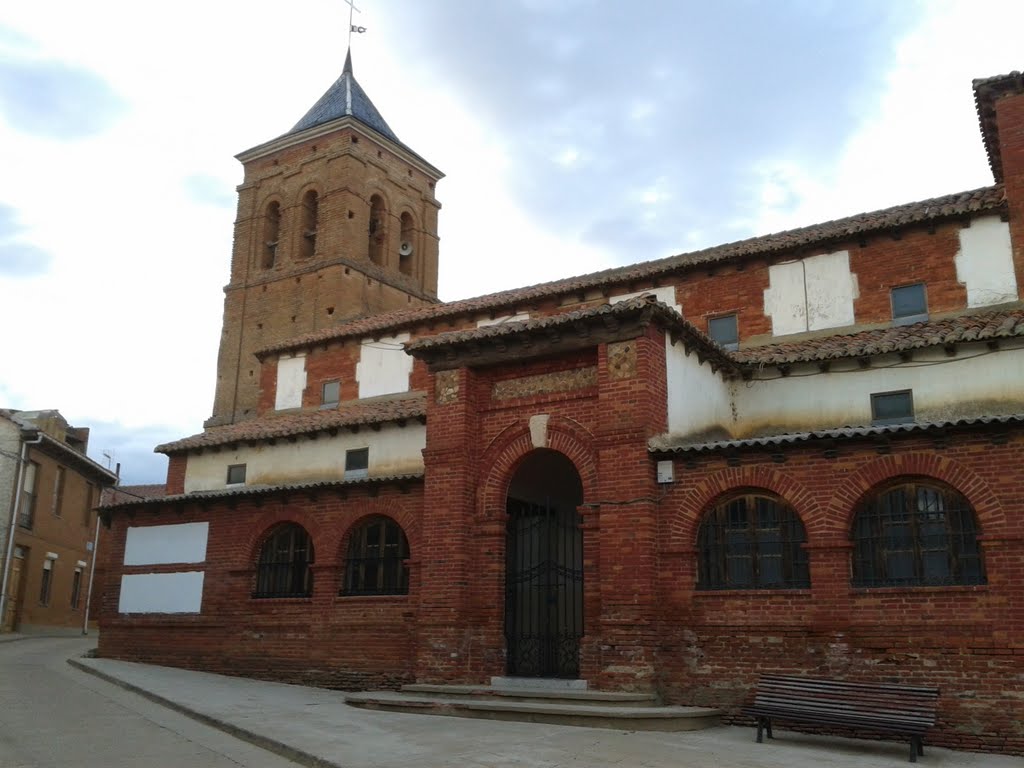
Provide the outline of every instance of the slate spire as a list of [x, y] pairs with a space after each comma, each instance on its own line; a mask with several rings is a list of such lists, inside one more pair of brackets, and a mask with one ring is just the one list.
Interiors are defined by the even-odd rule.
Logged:
[[289, 134], [297, 133], [316, 126], [347, 116], [351, 116], [397, 143], [401, 143], [363, 89], [354, 78], [350, 48], [347, 53], [343, 70], [340, 76], [334, 83], [292, 129]]

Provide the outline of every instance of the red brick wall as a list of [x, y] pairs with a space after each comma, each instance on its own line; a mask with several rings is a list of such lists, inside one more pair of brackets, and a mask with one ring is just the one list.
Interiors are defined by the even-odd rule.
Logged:
[[[119, 615], [120, 574], [195, 570], [197, 566], [114, 566], [104, 585], [99, 653], [103, 656], [264, 678], [344, 688], [391, 687], [412, 680], [419, 587], [419, 564], [424, 555], [419, 522], [423, 488], [418, 485], [404, 489], [382, 488], [377, 496], [367, 488], [344, 491], [333, 489], [280, 498], [261, 497], [215, 506], [136, 513], [115, 512], [109, 540], [111, 563], [122, 564], [127, 527], [210, 521], [201, 615]], [[400, 522], [410, 543], [410, 594], [395, 596], [339, 596], [343, 582], [347, 536], [365, 516], [384, 514]], [[262, 539], [276, 522], [295, 521], [310, 531], [315, 551], [313, 595], [309, 598], [254, 599], [255, 565]]]
[[[927, 685], [940, 687], [939, 724], [928, 742], [956, 747], [1024, 753], [1024, 703], [1019, 696], [1024, 670], [1024, 502], [1018, 490], [1024, 436], [1016, 435], [1004, 444], [983, 432], [956, 435], [945, 448], [925, 437], [895, 439], [888, 455], [863, 442], [838, 445], [831, 459], [819, 443], [784, 450], [785, 463], [775, 463], [767, 451], [741, 454], [733, 467], [721, 455], [675, 460], [676, 482], [661, 505], [658, 595], [663, 608], [658, 654], [659, 683], [669, 701], [723, 706], [735, 714], [761, 673], [797, 673], [869, 681]], [[851, 588], [849, 531], [854, 508], [873, 486], [903, 476], [933, 478], [953, 486], [967, 497], [977, 513], [988, 579], [986, 585], [918, 588]], [[778, 494], [793, 506], [807, 528], [812, 588], [806, 590], [696, 591], [696, 533], [702, 513], [731, 489], [756, 488]]]
[[[676, 457], [674, 484], [658, 487], [646, 440], [665, 430], [665, 348], [662, 334], [651, 327], [636, 339], [570, 353], [433, 375], [429, 387], [425, 484], [407, 495], [385, 489], [378, 498], [353, 488], [345, 500], [324, 492], [282, 501], [245, 502], [177, 515], [116, 515], [112, 547], [123, 546], [124, 525], [211, 519], [207, 584], [202, 617], [116, 617], [117, 583], [107, 583], [101, 654], [346, 687], [393, 685], [406, 680], [480, 682], [505, 672], [504, 597], [506, 494], [517, 467], [534, 448], [529, 426], [530, 416], [547, 415], [547, 447], [564, 453], [575, 465], [583, 486], [584, 606], [581, 675], [598, 688], [659, 690], [670, 703], [715, 704], [735, 718], [760, 673], [779, 671], [940, 686], [940, 723], [930, 743], [1024, 754], [1024, 705], [1016, 694], [1024, 675], [1024, 511], [1018, 483], [1024, 435], [980, 429], [942, 436], [897, 434], [887, 441], [808, 442], [771, 450]], [[853, 510], [870, 489], [894, 477], [932, 477], [964, 493], [977, 512], [989, 583], [973, 587], [855, 589], [850, 586], [850, 528]], [[696, 590], [696, 534], [703, 513], [723, 495], [740, 488], [763, 488], [790, 503], [807, 527], [811, 588], [802, 590], [704, 592]], [[357, 516], [386, 506], [405, 525], [412, 549], [412, 587], [407, 598], [338, 598], [344, 535]], [[257, 535], [288, 515], [308, 526], [317, 547], [316, 591], [309, 601], [257, 601], [250, 598]], [[520, 398], [496, 398], [495, 384], [550, 375], [570, 387], [525, 387]], [[458, 396], [437, 397], [436, 376], [454, 377]]]
[[1009, 214], [1009, 219], [1018, 287], [1024, 286], [1024, 94], [1019, 93], [1002, 97], [996, 103], [996, 114], [1001, 160]]

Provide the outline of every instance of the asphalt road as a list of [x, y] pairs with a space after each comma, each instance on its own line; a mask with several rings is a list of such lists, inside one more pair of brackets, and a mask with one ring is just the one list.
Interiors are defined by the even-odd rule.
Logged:
[[293, 768], [296, 764], [69, 666], [66, 658], [84, 653], [95, 642], [87, 638], [32, 638], [0, 644], [0, 768], [135, 768], [142, 765], [148, 768]]

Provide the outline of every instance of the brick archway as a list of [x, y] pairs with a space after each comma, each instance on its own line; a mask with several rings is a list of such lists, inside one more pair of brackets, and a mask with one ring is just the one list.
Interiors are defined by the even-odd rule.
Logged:
[[932, 453], [918, 452], [880, 457], [870, 462], [851, 475], [832, 492], [832, 498], [824, 518], [835, 527], [829, 532], [838, 537], [848, 538], [855, 512], [865, 496], [874, 488], [887, 481], [904, 476], [938, 480], [959, 492], [968, 500], [975, 512], [981, 532], [986, 535], [993, 534], [1006, 525], [1006, 517], [998, 498], [986, 481], [970, 468], [954, 460]]
[[[532, 439], [529, 422], [519, 421], [509, 426], [494, 439], [481, 458], [481, 465], [486, 473], [481, 480], [478, 497], [478, 514], [483, 520], [499, 521], [504, 519], [506, 499], [509, 485], [520, 463], [537, 448]], [[596, 454], [591, 447], [593, 435], [578, 423], [562, 417], [551, 417], [547, 424], [547, 438], [545, 448], [556, 451], [566, 456], [574, 465], [582, 483], [584, 501], [595, 498], [598, 478]]]
[[668, 551], [687, 551], [695, 549], [698, 530], [703, 514], [721, 496], [742, 488], [763, 489], [775, 494], [792, 507], [804, 525], [808, 535], [808, 542], [813, 541], [812, 525], [815, 521], [811, 511], [813, 507], [813, 497], [808, 489], [782, 472], [763, 466], [748, 466], [727, 468], [706, 476], [693, 488], [686, 490], [676, 487], [663, 504], [671, 505], [676, 494], [685, 494], [676, 508], [668, 517], [668, 528], [665, 539], [666, 547]]
[[314, 520], [305, 515], [297, 514], [294, 509], [283, 506], [277, 509], [269, 511], [260, 517], [253, 526], [248, 545], [245, 550], [247, 559], [246, 566], [253, 568], [260, 555], [260, 551], [264, 543], [274, 528], [281, 524], [293, 523], [302, 527], [309, 535], [313, 545], [314, 556], [321, 552], [321, 547], [324, 543], [324, 532], [321, 526]]

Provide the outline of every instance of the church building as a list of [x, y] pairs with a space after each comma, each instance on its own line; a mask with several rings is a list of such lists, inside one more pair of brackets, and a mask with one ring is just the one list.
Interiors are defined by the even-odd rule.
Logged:
[[486, 684], [492, 677], [572, 680], [596, 690], [655, 693], [664, 703], [716, 707], [735, 721], [763, 672], [939, 687], [938, 723], [929, 744], [1024, 754], [1024, 486], [1024, 77], [1017, 73], [973, 82], [978, 117], [994, 180], [991, 186], [633, 265], [448, 303], [438, 301], [438, 169], [398, 138], [356, 80], [350, 57], [339, 78], [290, 132], [245, 152], [212, 413], [202, 432], [156, 448], [169, 457], [166, 497], [125, 500], [102, 509], [110, 530], [99, 647], [101, 656], [347, 689], [393, 689], [411, 683]]

